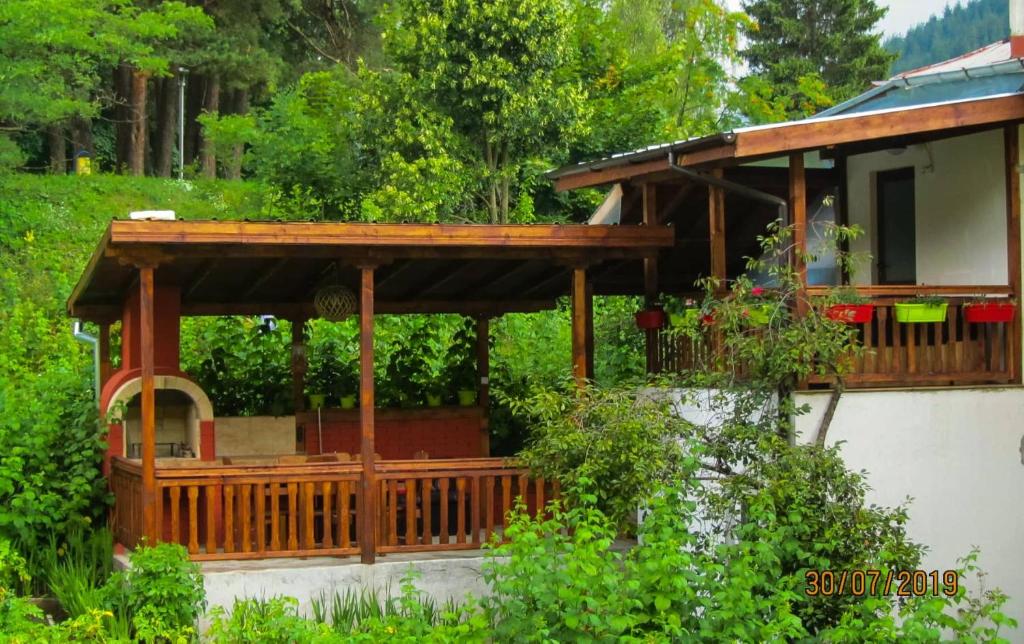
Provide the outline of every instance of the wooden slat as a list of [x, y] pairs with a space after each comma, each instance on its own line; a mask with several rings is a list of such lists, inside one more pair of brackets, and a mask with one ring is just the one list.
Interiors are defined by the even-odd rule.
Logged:
[[338, 491], [339, 533], [339, 545], [344, 548], [350, 547], [350, 531], [351, 527], [350, 506], [350, 496], [351, 492], [349, 482], [343, 480], [338, 482], [337, 487]]
[[255, 509], [254, 510], [254, 519], [253, 523], [254, 527], [256, 542], [256, 551], [261, 552], [266, 552], [266, 531], [267, 527], [266, 523], [267, 519], [266, 514], [266, 502], [267, 494], [266, 489], [263, 484], [256, 484], [253, 493]]
[[457, 529], [456, 540], [457, 543], [465, 543], [466, 539], [465, 528], [466, 528], [465, 505], [465, 492], [466, 482], [464, 477], [456, 477], [457, 503], [456, 513], [457, 518], [456, 525]]
[[501, 479], [502, 493], [502, 508], [501, 525], [507, 527], [508, 517], [512, 507], [512, 491], [511, 487], [512, 483], [512, 477], [508, 475], [504, 475]]
[[475, 543], [480, 543], [481, 519], [481, 503], [480, 480], [480, 476], [473, 476], [470, 480], [470, 505], [471, 519], [470, 517], [471, 531], [470, 542]]
[[206, 552], [211, 554], [217, 552], [217, 534], [216, 495], [218, 490], [215, 486], [209, 485], [205, 487], [206, 519]]
[[299, 550], [298, 535], [298, 484], [289, 482], [287, 485], [287, 498], [288, 502], [287, 515], [287, 545], [289, 550]]
[[180, 488], [174, 487], [170, 489], [171, 521], [171, 542], [176, 543], [181, 543], [180, 518]]
[[189, 522], [189, 535], [187, 548], [191, 555], [197, 554], [199, 550], [198, 529], [198, 503], [199, 489], [195, 486], [189, 486], [187, 489]]
[[[432, 544], [432, 501], [433, 479], [428, 477], [421, 480], [422, 500], [422, 544]], [[444, 499], [440, 501], [444, 504]]]
[[230, 553], [235, 551], [234, 526], [234, 485], [226, 485], [223, 487], [224, 501], [224, 529], [225, 533], [224, 548], [224, 552]]
[[393, 546], [398, 544], [397, 499], [397, 480], [389, 480], [387, 483], [387, 504], [388, 512], [387, 535], [387, 543]]
[[440, 491], [439, 498], [441, 504], [439, 510], [439, 519], [440, 523], [439, 530], [439, 540], [441, 544], [447, 544], [450, 542], [449, 529], [449, 477], [442, 477], [439, 482], [439, 487]]
[[322, 514], [323, 533], [322, 538], [322, 548], [333, 548], [332, 527], [332, 485], [330, 481], [324, 481], [321, 485], [323, 503]]
[[281, 544], [281, 533], [282, 523], [280, 505], [281, 491], [280, 484], [272, 481], [269, 485], [269, 491], [271, 508], [270, 513], [270, 532], [271, 536], [270, 547], [271, 551], [278, 551], [282, 549]]
[[251, 486], [247, 484], [239, 486], [240, 496], [240, 516], [239, 527], [241, 534], [241, 548], [243, 552], [252, 552], [252, 526], [251, 513], [252, 509]]
[[543, 514], [545, 505], [545, 480], [541, 476], [534, 480], [535, 488], [536, 502], [537, 512], [539, 516]]
[[490, 542], [493, 534], [495, 525], [494, 516], [495, 486], [495, 481], [494, 477], [488, 476], [485, 480], [485, 494], [483, 506], [485, 515], [485, 542]]
[[314, 501], [315, 484], [311, 482], [305, 482], [303, 490], [303, 501], [302, 505], [303, 511], [303, 547], [306, 549], [313, 549], [315, 544], [314, 525], [315, 506]]
[[416, 529], [416, 479], [408, 478], [405, 482], [405, 545], [413, 545], [417, 542]]

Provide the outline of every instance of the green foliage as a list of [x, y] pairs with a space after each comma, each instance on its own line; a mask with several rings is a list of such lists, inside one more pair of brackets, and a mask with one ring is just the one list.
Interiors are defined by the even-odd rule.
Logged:
[[136, 637], [145, 641], [165, 640], [176, 641], [192, 632], [199, 616], [206, 606], [205, 592], [198, 564], [191, 561], [185, 548], [177, 544], [163, 543], [150, 547], [145, 546], [134, 549], [130, 556], [130, 567], [111, 576], [105, 590], [107, 601], [114, 615], [127, 616]]
[[[707, 489], [691, 473], [670, 486], [661, 488], [648, 500], [637, 546], [623, 553], [613, 548], [615, 524], [595, 507], [594, 481], [581, 481], [585, 489], [576, 491], [577, 504], [567, 510], [554, 502], [545, 517], [530, 519], [520, 505], [505, 533], [509, 540], [492, 548], [484, 573], [494, 592], [480, 602], [498, 641], [894, 641], [910, 637], [916, 641], [940, 639], [942, 628], [965, 641], [994, 638], [1015, 624], [1000, 612], [1006, 597], [997, 591], [969, 597], [962, 584], [966, 574], [976, 572], [974, 553], [963, 562], [959, 595], [906, 600], [882, 593], [822, 599], [806, 597], [803, 570], [821, 565], [845, 565], [833, 558], [824, 563], [812, 549], [800, 569], [792, 568], [793, 555], [806, 546], [841, 538], [867, 559], [851, 568], [882, 567], [888, 553], [869, 525], [846, 525], [822, 533], [816, 529], [847, 510], [846, 502], [804, 503], [798, 495], [783, 505], [766, 501], [780, 489], [804, 488], [812, 498], [827, 499], [828, 493], [817, 494], [812, 488], [817, 479], [774, 477], [756, 499], [744, 505], [745, 513], [728, 540], [712, 539], [702, 528], [699, 506]], [[780, 456], [782, 461], [824, 458], [826, 463], [839, 462], [837, 456], [810, 447], [803, 455], [795, 451]], [[826, 515], [813, 524], [814, 540], [807, 541], [796, 516], [825, 509]], [[858, 478], [844, 471], [832, 473], [856, 487]], [[857, 541], [861, 535], [869, 538], [863, 546]], [[897, 543], [917, 552], [911, 544]]]
[[194, 378], [214, 403], [217, 414], [225, 416], [244, 416], [265, 414], [280, 416], [292, 411], [290, 339], [290, 325], [286, 322], [278, 322], [274, 328], [256, 318], [221, 317], [214, 319], [183, 319], [181, 335], [182, 368]]
[[1009, 36], [1009, 3], [999, 0], [970, 0], [946, 5], [941, 15], [931, 15], [928, 20], [910, 28], [904, 35], [890, 37], [883, 43], [886, 49], [898, 56], [893, 66], [894, 74], [950, 59], [1003, 39]]
[[13, 591], [25, 587], [31, 579], [25, 558], [17, 551], [9, 540], [0, 539], [0, 589], [7, 589]]
[[[868, 89], [872, 81], [886, 78], [894, 56], [881, 47], [877, 24], [888, 10], [873, 0], [744, 0], [743, 8], [754, 21], [746, 32], [748, 44], [742, 53], [754, 75], [768, 83], [753, 89], [756, 97], [763, 97], [766, 86], [781, 100], [787, 114], [793, 117], [806, 116], [820, 108], [845, 100]], [[755, 98], [760, 115], [772, 114], [778, 105], [765, 112], [763, 99]]]
[[689, 423], [673, 414], [671, 400], [631, 388], [623, 389], [591, 387], [582, 392], [565, 394], [550, 390], [538, 392], [527, 398], [513, 402], [512, 410], [532, 419], [533, 436], [521, 456], [531, 470], [544, 477], [560, 481], [567, 489], [573, 504], [572, 491], [582, 489], [581, 481], [596, 481], [600, 483], [585, 491], [594, 496], [596, 506], [621, 529], [636, 517], [637, 508], [658, 486], [679, 478], [695, 462], [684, 451], [680, 441]]
[[103, 605], [106, 583], [112, 572], [113, 560], [113, 535], [105, 528], [88, 532], [81, 525], [70, 527], [60, 541], [53, 534], [42, 558], [42, 570], [49, 593], [59, 601], [64, 611], [72, 618], [86, 616], [92, 611]]

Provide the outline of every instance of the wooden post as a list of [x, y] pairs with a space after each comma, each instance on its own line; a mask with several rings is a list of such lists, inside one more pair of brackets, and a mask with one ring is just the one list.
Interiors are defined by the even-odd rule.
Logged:
[[[1019, 124], [1014, 124], [1004, 127], [1005, 185], [1006, 183], [1008, 282], [1012, 290], [1012, 297], [1021, 303], [1021, 212], [1020, 182], [1019, 167], [1020, 161]], [[1021, 383], [1021, 317], [1018, 312], [1010, 326], [1009, 362], [1010, 382]]]
[[374, 322], [374, 266], [361, 266], [360, 321], [360, 415], [361, 443], [363, 516], [359, 517], [360, 548], [362, 564], [374, 564], [376, 554], [375, 527], [377, 518], [376, 495], [377, 489], [375, 471], [374, 350], [373, 342]]
[[[844, 227], [849, 225], [848, 199], [848, 166], [847, 157], [840, 155], [835, 158], [835, 175], [838, 180], [837, 193], [834, 208], [836, 224]], [[845, 286], [850, 283], [851, 275], [845, 264], [841, 268], [840, 281]], [[850, 253], [849, 240], [843, 239], [840, 244], [839, 252], [844, 253]]]
[[578, 387], [584, 387], [591, 376], [587, 367], [587, 327], [586, 323], [587, 299], [587, 291], [586, 268], [576, 266], [573, 270], [572, 293], [572, 350], [573, 374]]
[[155, 474], [155, 390], [154, 369], [155, 365], [154, 350], [155, 337], [154, 310], [154, 268], [150, 266], [139, 266], [140, 306], [141, 420], [142, 498], [143, 536], [153, 545], [158, 537], [158, 528], [161, 517], [157, 516], [158, 503]]
[[[649, 308], [657, 303], [659, 290], [657, 257], [653, 255], [643, 259], [645, 308]], [[647, 183], [642, 186], [642, 211], [643, 225], [648, 226], [658, 225], [657, 211], [657, 197], [656, 184]], [[657, 359], [658, 329], [645, 329], [646, 371], [651, 374], [660, 371]]]
[[789, 158], [789, 206], [790, 218], [793, 229], [793, 242], [792, 265], [797, 274], [800, 285], [800, 292], [797, 299], [797, 312], [801, 314], [806, 312], [807, 302], [806, 298], [807, 276], [807, 267], [804, 258], [807, 251], [807, 219], [806, 196], [806, 182], [803, 153], [792, 153]]
[[[726, 286], [727, 272], [725, 217], [725, 193], [723, 188], [711, 185], [709, 189], [709, 211], [710, 265], [711, 276], [718, 281], [717, 290], [724, 290]], [[720, 179], [724, 177], [722, 168], [717, 168], [712, 171], [713, 176]]]
[[101, 390], [109, 378], [112, 372], [112, 365], [110, 355], [110, 323], [99, 323], [99, 344], [98, 348], [99, 352], [100, 374], [100, 384]]
[[486, 457], [490, 456], [489, 435], [489, 319], [485, 316], [479, 316], [476, 321], [476, 345], [478, 380], [478, 403], [483, 413], [481, 428], [481, 456]]
[[[593, 285], [588, 280], [586, 291], [586, 313], [585, 326], [586, 348], [586, 366], [588, 377], [593, 378], [595, 373], [594, 366], [594, 318], [593, 295]], [[661, 364], [657, 361], [657, 366], [659, 373], [661, 370]]]

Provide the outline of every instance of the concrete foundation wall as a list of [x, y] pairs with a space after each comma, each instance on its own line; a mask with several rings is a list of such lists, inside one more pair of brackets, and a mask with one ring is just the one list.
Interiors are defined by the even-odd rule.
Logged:
[[[489, 591], [480, 571], [485, 558], [478, 552], [432, 553], [421, 555], [391, 555], [379, 558], [374, 565], [362, 565], [357, 558], [342, 559], [322, 557], [286, 560], [205, 562], [202, 567], [209, 608], [221, 606], [230, 611], [236, 597], [265, 598], [281, 595], [296, 597], [300, 612], [307, 616], [312, 615], [312, 602], [324, 595], [330, 600], [335, 592], [374, 590], [382, 597], [387, 593], [394, 597], [401, 593], [401, 579], [412, 569], [417, 575], [415, 587], [431, 596], [440, 605], [451, 599], [462, 603], [468, 593], [479, 598]], [[209, 625], [206, 620], [201, 626], [203, 631]]]
[[[954, 568], [957, 560], [976, 546], [981, 548], [980, 565], [987, 573], [986, 586], [1000, 588], [1011, 597], [1006, 611], [1024, 625], [1024, 455], [1024, 388], [1000, 387], [848, 392], [842, 398], [827, 438], [829, 444], [843, 443], [840, 450], [849, 468], [866, 471], [871, 488], [869, 502], [889, 506], [909, 501], [909, 537], [930, 547], [922, 565], [929, 570]], [[802, 440], [813, 440], [819, 420], [827, 402], [828, 393], [798, 394], [798, 402], [810, 404], [813, 412], [797, 420]], [[1013, 641], [1024, 641], [1024, 631], [1012, 634]]]
[[216, 422], [215, 438], [216, 444], [216, 453], [218, 457], [245, 456], [257, 456], [291, 454], [296, 452], [295, 416], [269, 417], [217, 417]]

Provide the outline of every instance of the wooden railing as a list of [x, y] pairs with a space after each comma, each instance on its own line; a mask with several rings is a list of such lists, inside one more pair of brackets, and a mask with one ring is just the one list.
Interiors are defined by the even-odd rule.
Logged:
[[532, 514], [544, 508], [547, 501], [558, 496], [560, 492], [557, 484], [546, 483], [544, 479], [531, 479], [526, 470], [499, 458], [383, 461], [377, 465], [380, 505], [378, 552], [449, 550], [478, 548], [495, 534], [502, 535], [506, 517], [516, 498], [521, 496]]
[[[293, 465], [205, 466], [157, 468], [157, 516], [161, 518], [161, 540], [184, 544], [194, 559], [239, 559], [284, 556], [349, 555], [359, 552], [355, 538], [358, 518], [360, 463], [324, 463]], [[114, 472], [126, 472], [135, 475], [140, 468], [137, 461], [114, 459]], [[137, 537], [123, 545], [134, 545], [138, 542]], [[141, 477], [134, 483], [141, 488]]]
[[130, 548], [138, 544], [143, 534], [142, 495], [142, 486], [141, 467], [123, 459], [114, 459], [110, 475], [110, 486], [114, 501], [113, 510], [111, 514], [111, 526], [116, 542]]
[[[358, 554], [357, 529], [364, 516], [360, 491], [362, 463], [355, 461], [308, 464], [225, 465], [201, 464], [156, 468], [160, 540], [180, 543], [195, 560], [317, 556], [344, 556]], [[558, 486], [542, 479], [531, 479], [525, 469], [500, 458], [381, 461], [376, 464], [379, 494], [374, 522], [377, 553], [470, 549], [478, 548], [495, 534], [502, 536], [507, 513], [521, 496], [532, 514], [560, 493]], [[111, 484], [115, 499], [112, 526], [119, 543], [134, 548], [142, 539], [141, 468], [139, 461], [115, 457], [112, 464]]]
[[[1004, 302], [1011, 288], [1003, 286], [874, 286], [856, 288], [859, 294], [870, 298], [875, 310], [869, 323], [855, 325], [859, 340], [865, 350], [853, 360], [845, 382], [851, 387], [895, 387], [1013, 382], [1020, 344], [1013, 323], [969, 323], [965, 315], [964, 305], [981, 297]], [[655, 355], [660, 371], [679, 372], [713, 365], [720, 343], [712, 324], [699, 341], [663, 332], [658, 334]], [[896, 320], [895, 303], [911, 300], [915, 295], [939, 295], [948, 302], [946, 321], [931, 323], [901, 323]], [[826, 294], [828, 289], [813, 288], [808, 291], [812, 297]], [[808, 385], [825, 384], [829, 378], [816, 377], [809, 380]]]

